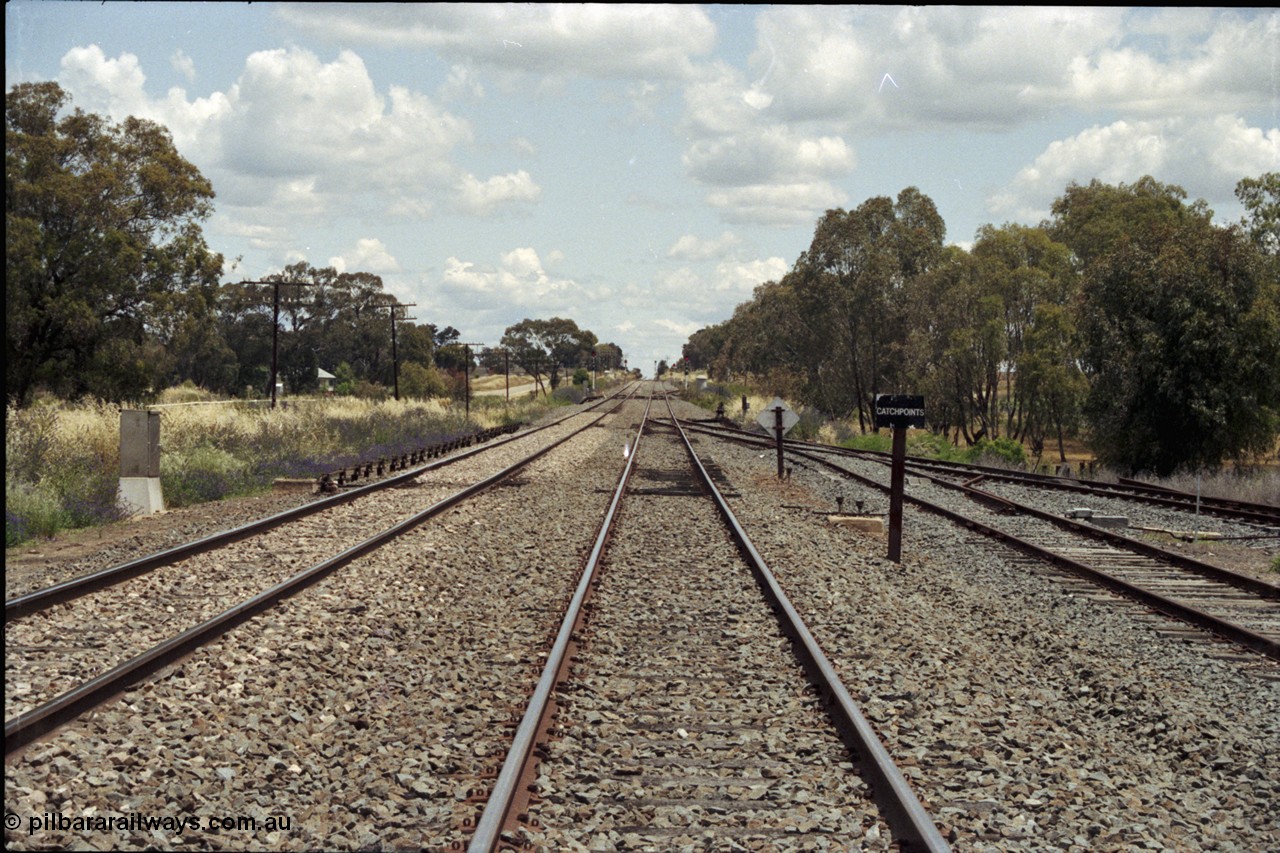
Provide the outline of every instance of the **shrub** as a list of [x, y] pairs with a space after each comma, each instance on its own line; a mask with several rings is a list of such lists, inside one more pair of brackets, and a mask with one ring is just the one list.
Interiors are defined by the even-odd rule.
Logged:
[[979, 464], [1014, 466], [1025, 466], [1026, 458], [1025, 449], [1022, 444], [1007, 438], [1002, 437], [992, 440], [981, 439], [966, 452], [967, 461]]
[[184, 452], [167, 454], [161, 458], [161, 486], [167, 506], [180, 507], [220, 499], [249, 489], [248, 463], [239, 461], [231, 453], [209, 445], [204, 445]]
[[51, 488], [15, 483], [6, 480], [6, 548], [15, 546], [34, 538], [50, 538], [67, 526], [67, 515], [63, 508], [60, 496]]

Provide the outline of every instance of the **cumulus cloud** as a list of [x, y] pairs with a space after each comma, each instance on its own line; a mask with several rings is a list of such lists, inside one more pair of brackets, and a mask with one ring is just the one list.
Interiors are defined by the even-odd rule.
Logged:
[[780, 225], [801, 225], [811, 222], [825, 210], [846, 204], [847, 194], [827, 181], [795, 184], [754, 185], [721, 189], [708, 193], [706, 202], [720, 211], [722, 217], [728, 222]]
[[356, 243], [354, 249], [344, 255], [330, 258], [328, 264], [339, 272], [353, 271], [366, 272], [377, 274], [400, 272], [400, 264], [380, 239], [374, 238], [360, 238]]
[[717, 265], [714, 277], [714, 289], [720, 293], [728, 292], [736, 294], [744, 299], [749, 297], [756, 287], [768, 281], [777, 281], [785, 275], [790, 266], [780, 256], [743, 262], [723, 262]]
[[488, 214], [500, 207], [517, 203], [530, 203], [538, 201], [541, 195], [541, 190], [526, 171], [521, 170], [513, 174], [496, 175], [483, 182], [469, 174], [463, 176], [457, 190], [457, 207], [466, 212], [478, 215]]
[[684, 164], [691, 177], [703, 184], [728, 186], [841, 177], [853, 169], [854, 154], [841, 138], [832, 136], [806, 137], [785, 126], [773, 125], [744, 133], [696, 142], [684, 154]]
[[502, 305], [506, 310], [515, 307], [524, 310], [535, 308], [541, 313], [549, 316], [561, 313], [571, 316], [571, 309], [588, 295], [586, 289], [572, 279], [552, 276], [547, 273], [538, 252], [533, 247], [519, 247], [503, 253], [497, 265], [483, 265], [450, 256], [445, 262], [441, 282], [446, 289], [467, 304]]
[[456, 62], [480, 64], [505, 71], [565, 77], [617, 77], [638, 75], [664, 79], [681, 79], [693, 76], [695, 58], [710, 52], [715, 44], [715, 29], [705, 11], [695, 6], [623, 4], [522, 5], [518, 4], [385, 4], [356, 6], [341, 4], [288, 4], [277, 10], [284, 21], [337, 43], [364, 43], [430, 49]]
[[730, 231], [724, 231], [718, 238], [708, 239], [703, 239], [693, 235], [682, 235], [667, 252], [667, 257], [687, 261], [703, 261], [721, 257], [729, 250], [740, 242], [739, 238]]
[[1224, 115], [1210, 118], [1182, 118], [1128, 121], [1122, 120], [1103, 126], [1094, 126], [1066, 139], [1052, 142], [1032, 163], [1019, 171], [1010, 186], [988, 200], [991, 211], [1006, 218], [1033, 222], [1048, 216], [1051, 203], [1070, 182], [1086, 183], [1095, 178], [1107, 183], [1130, 183], [1145, 175], [1184, 187], [1191, 198], [1205, 198], [1212, 206], [1233, 205], [1230, 192], [1241, 178], [1258, 175], [1280, 167], [1280, 130], [1252, 127], [1240, 117]]
[[196, 77], [194, 62], [191, 57], [187, 56], [183, 50], [179, 49], [171, 56], [170, 62], [173, 69], [189, 82], [193, 82]]

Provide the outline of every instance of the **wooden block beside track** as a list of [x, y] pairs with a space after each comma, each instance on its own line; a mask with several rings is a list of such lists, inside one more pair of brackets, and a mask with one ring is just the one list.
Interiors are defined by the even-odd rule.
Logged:
[[272, 482], [272, 490], [276, 493], [299, 493], [303, 492], [312, 493], [316, 492], [317, 488], [317, 482], [313, 479], [277, 478]]
[[827, 519], [829, 523], [842, 526], [851, 527], [857, 530], [878, 535], [883, 533], [884, 529], [883, 519], [876, 517], [837, 515], [828, 515]]

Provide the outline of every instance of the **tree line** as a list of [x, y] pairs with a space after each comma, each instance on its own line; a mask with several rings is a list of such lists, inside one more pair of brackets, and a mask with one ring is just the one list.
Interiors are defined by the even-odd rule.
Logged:
[[923, 393], [931, 429], [959, 443], [1004, 437], [1028, 443], [1037, 452], [1052, 444], [1065, 462], [1065, 438], [1083, 435], [1101, 462], [1121, 471], [1161, 474], [1239, 462], [1275, 451], [1280, 419], [1280, 173], [1240, 180], [1236, 192], [1247, 213], [1239, 225], [1219, 226], [1204, 201], [1188, 202], [1184, 189], [1145, 176], [1133, 184], [1071, 183], [1051, 207], [1051, 218], [1035, 226], [983, 226], [971, 249], [944, 245], [945, 225], [932, 200], [911, 186], [894, 198], [873, 197], [852, 210], [828, 210], [818, 222], [810, 245], [781, 279], [764, 283], [724, 322], [696, 331], [683, 349], [691, 364], [724, 379], [746, 374], [832, 417], [854, 420], [864, 432], [873, 429], [873, 401], [879, 393]]
[[500, 345], [471, 352], [455, 327], [414, 322], [376, 275], [297, 263], [259, 281], [222, 283], [226, 259], [208, 247], [200, 226], [213, 212], [214, 188], [176, 149], [166, 127], [131, 116], [118, 124], [72, 107], [69, 95], [54, 82], [15, 85], [6, 95], [6, 392], [9, 405], [26, 406], [42, 391], [66, 398], [95, 397], [115, 402], [143, 400], [159, 389], [188, 382], [226, 396], [268, 395], [272, 365], [291, 394], [316, 390], [319, 369], [334, 371], [338, 391], [380, 396], [392, 388], [415, 397], [444, 395], [460, 385], [459, 373], [477, 362], [497, 371], [513, 365], [555, 388], [564, 369], [617, 368], [624, 362], [621, 349], [566, 319], [524, 320], [508, 328]]

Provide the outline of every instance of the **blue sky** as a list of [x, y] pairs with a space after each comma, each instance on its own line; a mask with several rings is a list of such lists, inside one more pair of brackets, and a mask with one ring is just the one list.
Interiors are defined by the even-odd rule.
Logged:
[[495, 345], [506, 327], [526, 317], [565, 316], [621, 347], [633, 368], [676, 357], [691, 331], [727, 318], [764, 281], [779, 278], [807, 247], [822, 212], [915, 186], [936, 201], [951, 242], [969, 245], [980, 225], [1040, 221], [1070, 181], [1132, 182], [1146, 173], [1207, 200], [1223, 223], [1241, 217], [1233, 192], [1238, 179], [1280, 169], [1280, 13], [1270, 9], [594, 5], [11, 2], [5, 3], [6, 84], [56, 79], [86, 111], [151, 118], [169, 127], [180, 151], [214, 183], [216, 213], [205, 225], [206, 238], [228, 259], [227, 280], [260, 278], [298, 261], [378, 274], [420, 321], [458, 327], [464, 339]]

